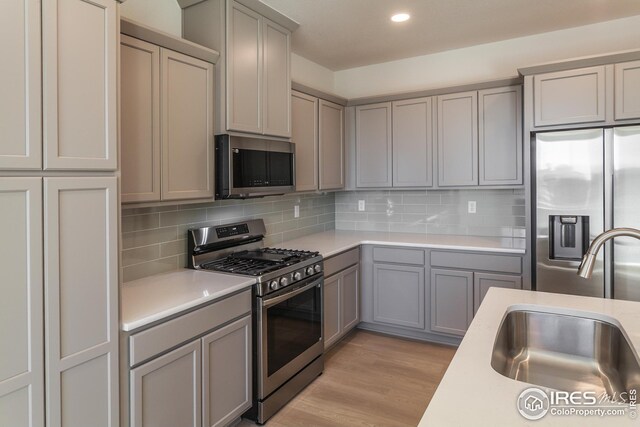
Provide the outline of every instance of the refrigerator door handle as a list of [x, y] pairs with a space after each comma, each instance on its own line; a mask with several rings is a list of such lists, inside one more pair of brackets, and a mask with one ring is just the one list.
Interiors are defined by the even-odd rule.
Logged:
[[[609, 128], [604, 130], [604, 225], [604, 230], [611, 230], [614, 226], [614, 144], [614, 130]], [[609, 241], [605, 243], [604, 250], [604, 298], [613, 298], [613, 242]]]

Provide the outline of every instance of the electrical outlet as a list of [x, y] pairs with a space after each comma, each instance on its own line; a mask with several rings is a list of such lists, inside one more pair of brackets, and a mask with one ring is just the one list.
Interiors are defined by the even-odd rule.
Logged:
[[365, 200], [359, 200], [358, 203], [358, 210], [361, 211], [365, 211]]
[[300, 214], [300, 210], [299, 205], [295, 205], [294, 208], [294, 218], [299, 218]]
[[468, 213], [476, 214], [476, 201], [468, 201]]

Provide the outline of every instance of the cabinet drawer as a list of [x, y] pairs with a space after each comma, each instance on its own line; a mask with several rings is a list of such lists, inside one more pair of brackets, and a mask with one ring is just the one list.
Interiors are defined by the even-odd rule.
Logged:
[[518, 256], [513, 256], [486, 254], [463, 253], [457, 252], [449, 252], [433, 251], [431, 254], [431, 266], [436, 267], [459, 268], [471, 270], [492, 271], [504, 272], [518, 274], [522, 274], [522, 259]]
[[331, 257], [324, 260], [324, 272], [326, 278], [348, 267], [359, 263], [360, 257], [360, 252], [359, 247], [354, 249], [353, 249]]
[[162, 352], [219, 326], [231, 320], [251, 311], [251, 291], [248, 290], [215, 303], [208, 306], [133, 335], [129, 339], [130, 352], [129, 356], [130, 366], [134, 366]]
[[419, 249], [405, 249], [382, 247], [375, 247], [373, 250], [373, 260], [376, 262], [385, 262], [407, 264], [424, 266], [424, 251]]

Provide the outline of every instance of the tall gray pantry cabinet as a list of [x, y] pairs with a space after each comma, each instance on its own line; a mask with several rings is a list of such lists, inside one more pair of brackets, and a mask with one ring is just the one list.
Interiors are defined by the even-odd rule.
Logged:
[[4, 77], [0, 83], [0, 130], [3, 134], [0, 149], [0, 265], [3, 296], [0, 306], [0, 426], [57, 427], [118, 426], [118, 292], [117, 95], [118, 7], [115, 0], [5, 0], [3, 4], [0, 25], [8, 35], [0, 44]]

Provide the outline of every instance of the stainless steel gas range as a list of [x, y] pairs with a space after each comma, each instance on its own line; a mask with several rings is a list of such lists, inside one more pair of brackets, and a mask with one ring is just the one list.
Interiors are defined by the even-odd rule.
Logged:
[[267, 420], [323, 371], [323, 267], [322, 256], [315, 252], [268, 248], [263, 247], [263, 239], [266, 232], [263, 220], [251, 220], [243, 222], [188, 230], [189, 268], [256, 277], [253, 310], [254, 377], [253, 408], [244, 415], [262, 425]]

